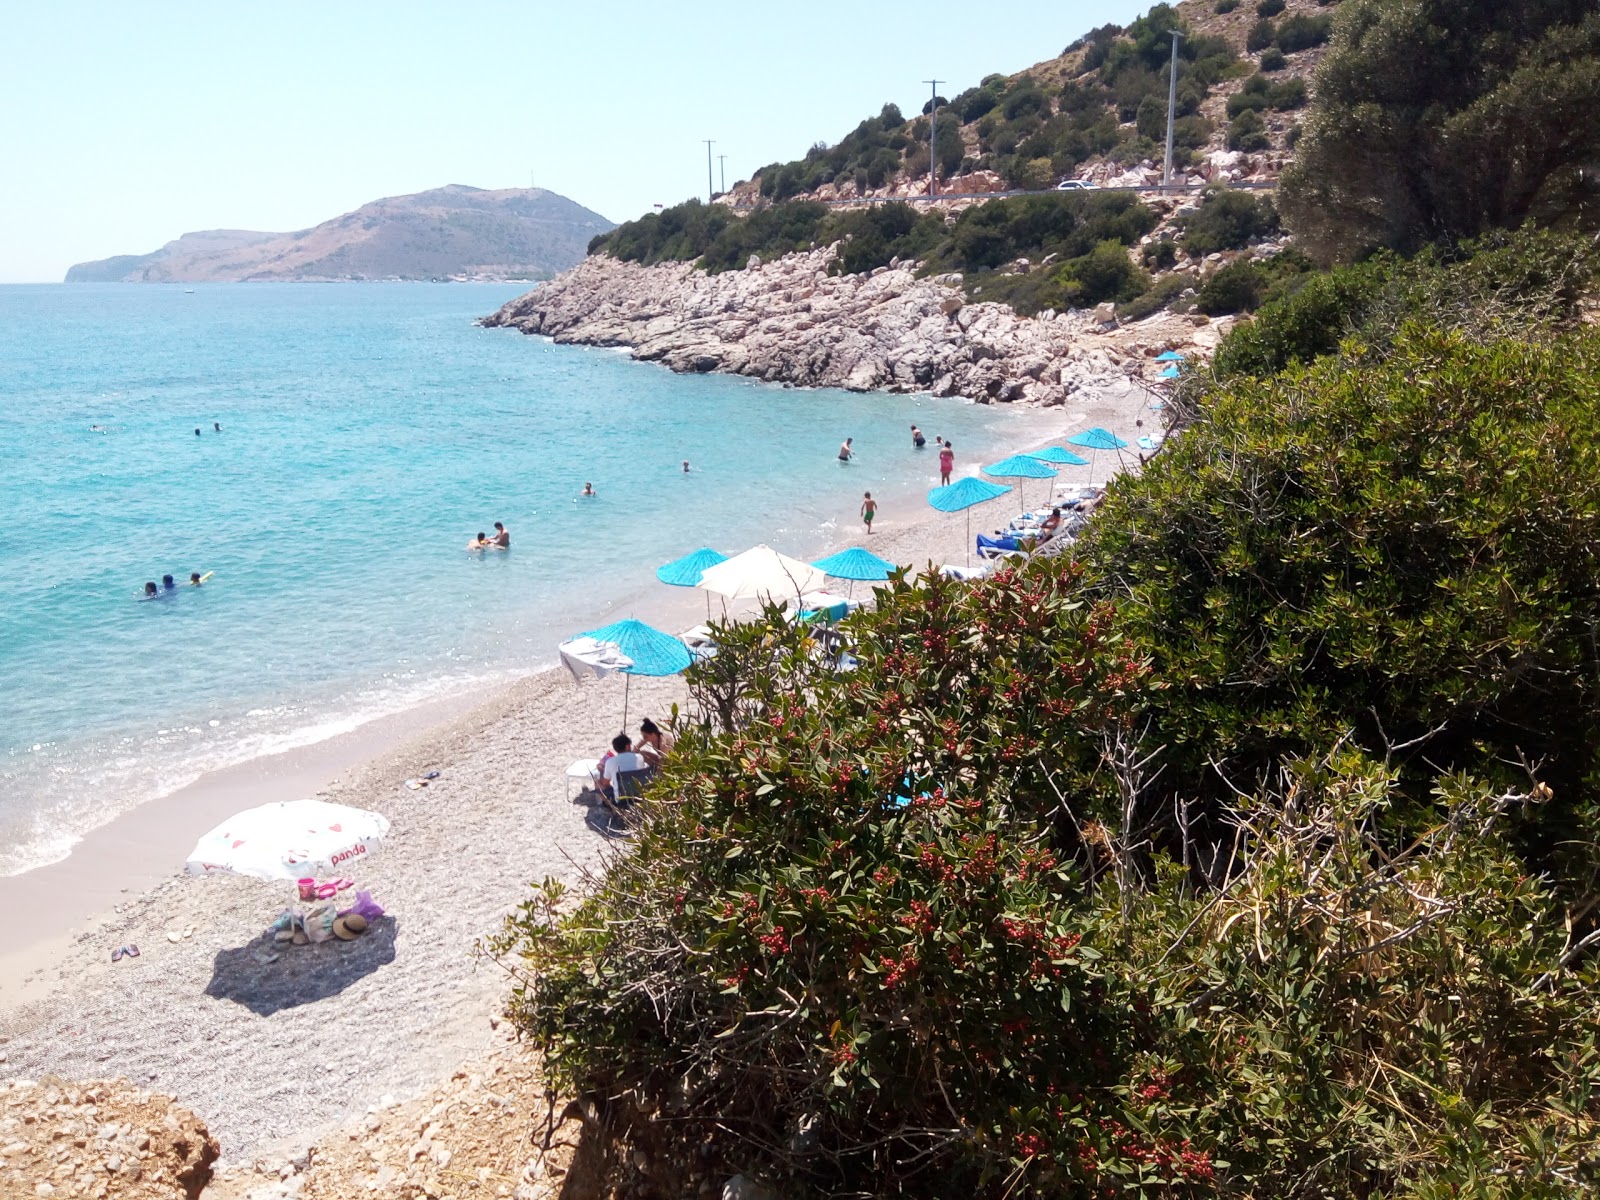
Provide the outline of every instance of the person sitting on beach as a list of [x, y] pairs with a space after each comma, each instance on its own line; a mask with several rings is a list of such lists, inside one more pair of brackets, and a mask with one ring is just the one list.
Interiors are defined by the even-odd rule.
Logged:
[[919, 449], [924, 448], [926, 444], [926, 440], [924, 435], [916, 425], [912, 423], [911, 428], [912, 441], [914, 448]]
[[592, 483], [586, 482], [583, 490], [580, 496], [586, 498], [594, 498], [597, 494], [593, 488]]
[[617, 799], [617, 781], [620, 773], [643, 770], [649, 765], [642, 755], [632, 750], [632, 743], [626, 734], [619, 734], [611, 740], [612, 753], [603, 760], [598, 783], [598, 789], [603, 797], [609, 801]]
[[648, 717], [640, 722], [640, 740], [637, 750], [651, 768], [659, 768], [671, 751], [673, 743], [668, 735]]
[[839, 461], [844, 462], [849, 462], [853, 456], [852, 442], [853, 438], [847, 437], [841, 445], [838, 454]]
[[1058, 506], [1053, 508], [1051, 513], [1041, 524], [1039, 530], [1039, 539], [1041, 543], [1050, 540], [1057, 532], [1062, 522], [1062, 509]]
[[510, 543], [510, 537], [509, 532], [502, 523], [497, 521], [492, 524], [496, 532], [489, 545], [495, 548], [509, 549]]
[[953, 446], [946, 441], [940, 450], [939, 455], [940, 481], [941, 485], [948, 485], [953, 471]]

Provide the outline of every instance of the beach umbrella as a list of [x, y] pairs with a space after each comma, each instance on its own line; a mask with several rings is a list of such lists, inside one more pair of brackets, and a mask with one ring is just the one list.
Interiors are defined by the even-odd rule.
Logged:
[[693, 655], [681, 640], [631, 618], [577, 635], [557, 647], [563, 662], [578, 680], [586, 671], [601, 677], [619, 671], [626, 677], [623, 725], [626, 729], [632, 675], [660, 677], [680, 673], [692, 663]]
[[862, 548], [856, 547], [841, 551], [813, 564], [831, 577], [850, 581], [849, 594], [853, 595], [853, 582], [858, 580], [865, 581], [886, 581], [895, 569], [895, 565]]
[[[657, 579], [668, 585], [684, 587], [698, 587], [704, 571], [727, 560], [727, 556], [711, 548], [701, 548], [658, 568], [656, 572]], [[710, 594], [706, 593], [708, 621], [710, 617]]]
[[[1091, 459], [1097, 459], [1097, 452], [1103, 450], [1119, 450], [1127, 447], [1127, 443], [1109, 431], [1099, 427], [1095, 427], [1073, 435], [1068, 440], [1071, 444], [1090, 449], [1096, 453]], [[1091, 468], [1091, 484], [1093, 481], [1093, 468]]]
[[1180, 375], [1179, 368], [1175, 365], [1168, 367], [1160, 373], [1160, 378], [1165, 379], [1177, 379]]
[[[1010, 478], [1055, 479], [1059, 473], [1052, 467], [1035, 456], [1023, 454], [1009, 457], [998, 463], [980, 468], [982, 472], [993, 477]], [[1019, 502], [1022, 498], [1022, 493], [1019, 485]], [[1026, 508], [1025, 502], [1021, 507], [1024, 512]]]
[[1155, 357], [1155, 361], [1160, 362], [1181, 362], [1185, 360], [1185, 356], [1174, 351], [1168, 350]]
[[950, 513], [962, 511], [966, 518], [966, 533], [967, 561], [970, 566], [972, 539], [970, 529], [970, 509], [978, 504], [997, 498], [1013, 490], [1010, 486], [998, 485], [970, 476], [949, 485], [933, 489], [928, 494], [928, 503], [938, 511]]
[[229, 873], [271, 880], [297, 881], [302, 878], [333, 875], [378, 851], [391, 825], [387, 818], [374, 812], [312, 799], [263, 804], [232, 816], [201, 837], [185, 863], [189, 875]]
[[759, 545], [704, 571], [699, 586], [728, 599], [784, 600], [792, 595], [797, 601], [802, 593], [821, 589], [825, 585], [826, 573], [817, 567], [782, 554], [765, 545]]
[[1060, 465], [1088, 465], [1089, 461], [1061, 447], [1049, 447], [1043, 450], [1031, 452], [1025, 456], [1048, 463]]

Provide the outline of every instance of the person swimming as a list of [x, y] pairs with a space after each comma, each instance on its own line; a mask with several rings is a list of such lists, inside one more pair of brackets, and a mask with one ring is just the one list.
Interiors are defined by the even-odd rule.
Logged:
[[176, 585], [174, 577], [170, 574], [165, 574], [162, 578], [162, 583], [163, 589], [169, 591], [174, 590]]
[[920, 449], [925, 447], [926, 443], [925, 437], [917, 425], [912, 424], [910, 428], [914, 448]]
[[689, 460], [682, 460], [682, 473], [690, 473], [691, 469]]
[[213, 423], [213, 428], [215, 432], [220, 432], [220, 423], [215, 421]]
[[192, 587], [199, 587], [204, 585], [210, 578], [214, 572], [209, 571], [203, 574], [196, 572], [191, 572], [188, 583]]
[[586, 482], [583, 490], [580, 496], [584, 498], [594, 498], [597, 494], [593, 488], [592, 483]]
[[502, 523], [497, 521], [493, 525], [496, 533], [489, 543], [494, 548], [510, 549], [510, 536], [509, 532]]
[[153, 581], [149, 581], [144, 585], [143, 594], [143, 599], [150, 599], [158, 597], [160, 593], [157, 584]]
[[467, 549], [472, 550], [477, 550], [489, 548], [492, 544], [483, 531], [477, 533], [476, 537], [467, 543]]
[[196, 427], [194, 431], [196, 437], [202, 436], [201, 428]]
[[839, 461], [844, 462], [849, 462], [853, 456], [852, 438], [847, 437], [841, 445], [838, 454]]

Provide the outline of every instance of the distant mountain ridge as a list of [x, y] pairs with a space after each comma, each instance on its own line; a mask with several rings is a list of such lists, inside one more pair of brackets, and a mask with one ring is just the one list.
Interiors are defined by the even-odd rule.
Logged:
[[592, 238], [615, 227], [611, 221], [563, 196], [544, 189], [484, 189], [451, 185], [411, 195], [380, 199], [307, 230], [289, 233], [219, 230], [187, 233], [150, 254], [117, 256], [72, 266], [65, 282], [169, 282], [328, 281], [459, 278], [546, 278], [581, 262]]

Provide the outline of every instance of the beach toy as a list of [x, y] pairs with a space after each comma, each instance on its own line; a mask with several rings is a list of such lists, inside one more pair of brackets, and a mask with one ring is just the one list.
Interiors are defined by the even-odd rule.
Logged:
[[332, 899], [336, 894], [339, 889], [335, 883], [329, 882], [317, 886], [315, 890], [315, 898], [319, 900], [325, 900]]
[[310, 901], [316, 899], [316, 882], [314, 878], [303, 878], [298, 881], [298, 896], [301, 901]]

